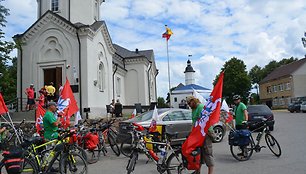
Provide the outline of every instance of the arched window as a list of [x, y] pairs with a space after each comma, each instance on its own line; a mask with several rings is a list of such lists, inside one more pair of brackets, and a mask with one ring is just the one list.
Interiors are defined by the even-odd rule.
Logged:
[[98, 72], [98, 83], [99, 91], [102, 92], [104, 91], [105, 87], [105, 70], [104, 66], [102, 62], [100, 62]]
[[59, 11], [59, 0], [52, 0], [51, 3], [51, 11], [55, 11], [53, 12]]

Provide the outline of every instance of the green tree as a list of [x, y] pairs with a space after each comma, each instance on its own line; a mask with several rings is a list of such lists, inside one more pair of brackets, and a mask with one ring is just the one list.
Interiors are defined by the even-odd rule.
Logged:
[[[249, 96], [249, 92], [251, 88], [251, 80], [246, 70], [246, 66], [243, 61], [234, 57], [229, 60], [229, 61], [225, 62], [225, 63], [221, 69], [224, 73], [223, 88], [223, 97], [227, 99], [225, 100], [229, 103], [233, 103], [232, 99], [233, 95], [237, 94], [242, 96], [244, 102], [247, 101], [247, 97]], [[217, 75], [214, 81], [214, 86], [219, 76], [219, 75]]]
[[251, 81], [252, 84], [258, 84], [262, 79], [262, 68], [257, 65], [255, 65], [249, 72], [249, 74]]
[[160, 108], [164, 108], [169, 106], [165, 103], [165, 99], [162, 97], [158, 97], [157, 102], [157, 106]]
[[[16, 58], [12, 59], [9, 54], [15, 47], [14, 43], [13, 42], [5, 41], [5, 39], [3, 29], [6, 25], [6, 18], [9, 14], [9, 9], [5, 8], [1, 3], [0, 6], [0, 27], [1, 25], [0, 32], [0, 74], [1, 72], [0, 80], [0, 91], [2, 91], [4, 98], [6, 101], [16, 97], [16, 79], [17, 69], [16, 67], [17, 63]], [[13, 65], [12, 66], [8, 65], [9, 61], [12, 61]], [[0, 0], [0, 2], [4, 1], [5, 0]]]

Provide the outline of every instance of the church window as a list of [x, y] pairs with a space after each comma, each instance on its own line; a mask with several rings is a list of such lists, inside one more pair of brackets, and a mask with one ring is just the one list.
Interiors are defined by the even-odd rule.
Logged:
[[118, 98], [119, 96], [120, 98], [121, 90], [121, 80], [118, 76], [117, 78], [116, 92]]
[[98, 77], [98, 83], [99, 91], [102, 92], [104, 91], [105, 87], [105, 72], [103, 63], [102, 62], [99, 64]]
[[59, 0], [52, 0], [51, 3], [51, 11], [59, 11]]

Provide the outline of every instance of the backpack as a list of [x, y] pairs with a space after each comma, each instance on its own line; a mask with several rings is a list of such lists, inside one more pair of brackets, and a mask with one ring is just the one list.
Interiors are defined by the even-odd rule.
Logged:
[[88, 150], [92, 150], [96, 149], [98, 144], [99, 144], [99, 135], [98, 137], [97, 133], [92, 133], [91, 132], [87, 133], [84, 137], [85, 141], [85, 145]]
[[14, 147], [7, 151], [3, 151], [4, 162], [6, 170], [8, 174], [20, 174], [22, 172], [24, 159], [24, 151], [20, 148]]

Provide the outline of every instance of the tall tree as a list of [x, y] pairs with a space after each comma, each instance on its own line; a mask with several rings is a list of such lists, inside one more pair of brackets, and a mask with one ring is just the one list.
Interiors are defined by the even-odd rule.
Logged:
[[249, 71], [249, 75], [251, 79], [252, 84], [258, 84], [262, 79], [262, 68], [260, 66], [256, 65]]
[[[233, 95], [237, 94], [242, 96], [244, 101], [247, 101], [248, 95], [249, 97], [249, 92], [251, 88], [251, 80], [246, 70], [246, 66], [244, 62], [241, 60], [234, 57], [229, 60], [229, 61], [225, 62], [225, 63], [221, 69], [224, 73], [223, 88], [223, 97], [225, 97], [227, 102], [229, 103], [233, 103], [232, 99]], [[214, 81], [214, 85], [216, 83], [218, 79], [218, 75], [217, 75]]]
[[[5, 8], [1, 3], [0, 6], [0, 27], [1, 25], [0, 32], [0, 91], [2, 91], [4, 98], [6, 101], [16, 97], [16, 74], [17, 74], [14, 69], [14, 67], [17, 71], [16, 64], [16, 59], [11, 59], [10, 55], [9, 55], [12, 50], [13, 50], [15, 46], [13, 42], [6, 41], [4, 36], [3, 27], [5, 27], [6, 21], [7, 23], [6, 18], [9, 14], [9, 9]], [[13, 65], [13, 66], [8, 65], [9, 61], [12, 61]], [[0, 0], [0, 2], [4, 1], [5, 0]]]

